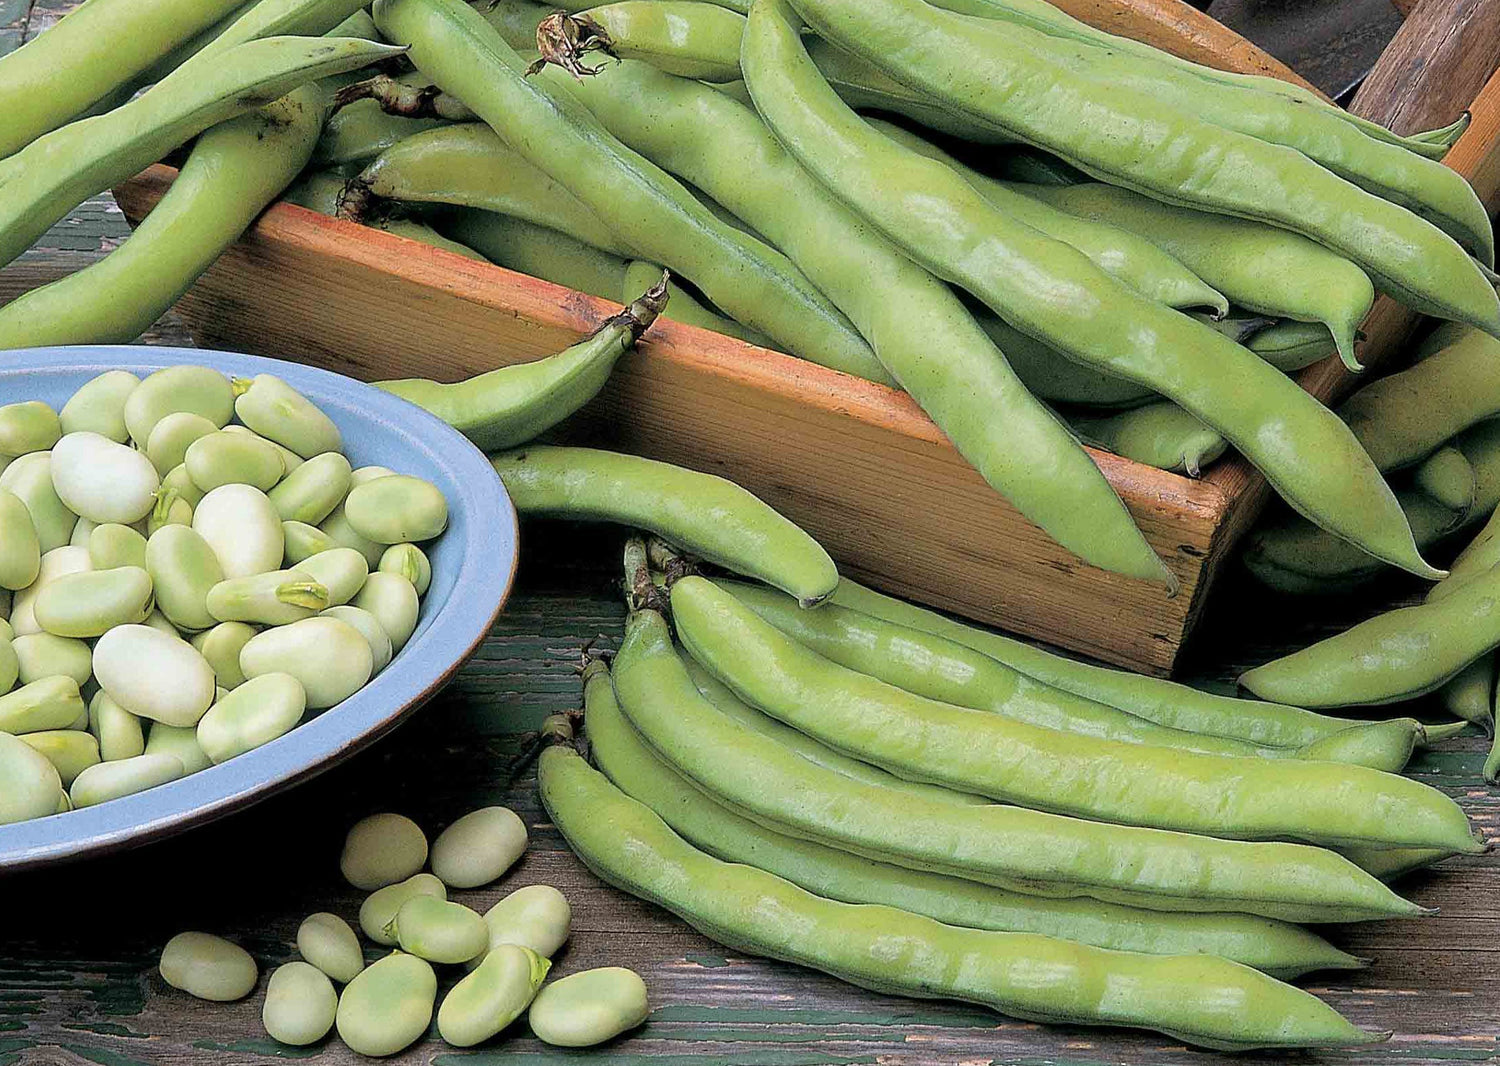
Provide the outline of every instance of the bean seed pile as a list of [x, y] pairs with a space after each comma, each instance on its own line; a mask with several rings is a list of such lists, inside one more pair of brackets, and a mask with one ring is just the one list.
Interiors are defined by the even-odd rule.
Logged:
[[351, 468], [335, 423], [301, 394], [273, 375], [234, 380], [205, 367], [173, 366], [140, 379], [125, 371], [109, 371], [84, 384], [58, 412], [38, 400], [0, 406], [0, 588], [8, 618], [0, 626], [0, 823], [20, 821], [102, 803], [192, 774], [270, 742], [357, 692], [399, 652], [416, 627], [432, 569], [421, 545], [443, 534], [447, 505], [436, 486], [382, 467]]
[[[555, 955], [570, 936], [571, 908], [558, 889], [538, 884], [515, 889], [482, 914], [448, 897], [448, 891], [483, 888], [505, 875], [528, 845], [525, 825], [511, 809], [495, 806], [472, 811], [450, 824], [430, 845], [418, 824], [394, 812], [371, 815], [349, 829], [339, 864], [347, 883], [370, 894], [359, 909], [357, 926], [374, 945], [394, 949], [367, 964], [358, 935], [345, 919], [328, 911], [311, 914], [295, 934], [300, 959], [280, 965], [269, 977], [261, 1017], [267, 1035], [288, 1046], [318, 1044], [334, 1029], [347, 1047], [366, 1056], [391, 1056], [423, 1038], [436, 1014], [439, 1036], [452, 1047], [470, 1047], [493, 1039], [524, 1014], [533, 1033], [545, 1043], [567, 1048], [600, 1044], [642, 1023], [650, 1012], [645, 984], [635, 972], [613, 966], [584, 971], [545, 984]], [[257, 963], [244, 949], [215, 935], [188, 930], [173, 937], [163, 948], [158, 971], [168, 984], [206, 1001], [232, 1002], [250, 995], [259, 980]], [[440, 968], [467, 970], [438, 999]]]

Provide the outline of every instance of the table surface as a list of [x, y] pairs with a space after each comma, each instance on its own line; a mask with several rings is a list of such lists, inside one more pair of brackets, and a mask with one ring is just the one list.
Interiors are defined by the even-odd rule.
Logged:
[[[337, 875], [341, 834], [356, 818], [380, 809], [406, 812], [432, 832], [474, 807], [501, 802], [519, 811], [531, 829], [531, 848], [500, 884], [455, 896], [481, 910], [515, 887], [542, 882], [562, 888], [574, 907], [573, 937], [556, 959], [557, 976], [604, 964], [631, 965], [649, 982], [654, 1011], [644, 1028], [599, 1050], [569, 1053], [541, 1045], [523, 1027], [471, 1053], [447, 1048], [434, 1034], [392, 1061], [403, 1063], [545, 1064], [576, 1060], [608, 1066], [652, 1062], [794, 1066], [821, 1064], [1200, 1063], [1212, 1060], [1157, 1035], [1020, 1023], [962, 1004], [901, 999], [862, 991], [824, 975], [727, 951], [661, 910], [604, 886], [573, 857], [537, 803], [529, 734], [547, 714], [578, 706], [576, 664], [585, 645], [612, 646], [620, 637], [624, 611], [614, 592], [618, 531], [551, 525], [540, 536], [529, 526], [516, 594], [489, 640], [449, 689], [392, 737], [294, 792], [181, 838], [94, 862], [0, 881], [0, 1063], [147, 1064], [256, 1063], [280, 1057], [344, 1064], [358, 1059], [335, 1039], [302, 1051], [270, 1042], [259, 1026], [260, 988], [237, 1005], [209, 1005], [166, 987], [154, 968], [162, 942], [186, 927], [224, 933], [248, 947], [266, 971], [294, 956], [295, 926], [310, 912], [329, 909], [353, 919], [361, 899]], [[1450, 860], [1400, 885], [1405, 894], [1442, 912], [1429, 919], [1332, 928], [1334, 942], [1375, 962], [1362, 973], [1313, 976], [1302, 983], [1365, 1027], [1396, 1030], [1392, 1042], [1365, 1051], [1277, 1057], [1298, 1062], [1500, 1063], [1500, 855]], [[1277, 603], [1241, 578], [1225, 580], [1188, 657], [1188, 672], [1205, 683], [1222, 685], [1240, 669], [1306, 643], [1415, 592], [1397, 579], [1367, 597], [1329, 604]], [[1327, 0], [1302, 4], [1217, 0], [1209, 9], [1240, 25], [1333, 92], [1351, 84], [1398, 24], [1381, 0]], [[106, 196], [86, 205], [0, 276], [0, 302], [103, 255], [128, 232], [118, 211]], [[1490, 838], [1500, 837], [1500, 793], [1484, 787], [1478, 774], [1487, 742], [1474, 736], [1419, 756], [1409, 772], [1455, 797]], [[0, 53], [43, 30], [71, 3], [0, 0]], [[153, 343], [191, 343], [170, 314], [144, 338]]]

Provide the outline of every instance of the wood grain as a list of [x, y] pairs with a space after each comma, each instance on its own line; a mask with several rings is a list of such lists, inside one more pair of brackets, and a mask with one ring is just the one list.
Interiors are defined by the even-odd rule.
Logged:
[[1500, 0], [1419, 0], [1356, 94], [1350, 110], [1379, 122], [1398, 133], [1408, 134], [1449, 125], [1463, 113], [1500, 63]]

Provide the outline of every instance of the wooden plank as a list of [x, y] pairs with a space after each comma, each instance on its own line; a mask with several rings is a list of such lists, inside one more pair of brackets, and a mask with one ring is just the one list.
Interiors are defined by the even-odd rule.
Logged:
[[[1354, 98], [1350, 110], [1375, 119], [1398, 133], [1406, 134], [1445, 126], [1460, 116], [1500, 63], [1500, 0], [1421, 0], [1410, 14]], [[1418, 77], [1430, 65], [1442, 69], [1438, 76]]]

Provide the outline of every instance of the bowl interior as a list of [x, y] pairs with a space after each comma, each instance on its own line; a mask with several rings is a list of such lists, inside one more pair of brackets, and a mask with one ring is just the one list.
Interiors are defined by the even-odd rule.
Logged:
[[443, 536], [426, 546], [433, 572], [416, 631], [391, 664], [355, 695], [267, 745], [190, 776], [132, 796], [61, 815], [0, 827], [0, 870], [9, 871], [82, 856], [164, 836], [223, 815], [324, 770], [385, 733], [437, 691], [480, 644], [504, 604], [517, 564], [517, 533], [514, 509], [487, 460], [466, 438], [420, 408], [360, 382], [319, 369], [259, 357], [202, 350], [127, 346], [89, 346], [9, 351], [0, 372], [0, 404], [40, 398], [58, 409], [84, 382], [109, 369], [124, 369], [141, 376], [169, 365], [198, 363], [240, 378], [271, 372], [298, 389], [333, 419], [344, 437], [344, 452], [354, 467], [380, 465], [432, 481], [446, 495], [451, 519]]

